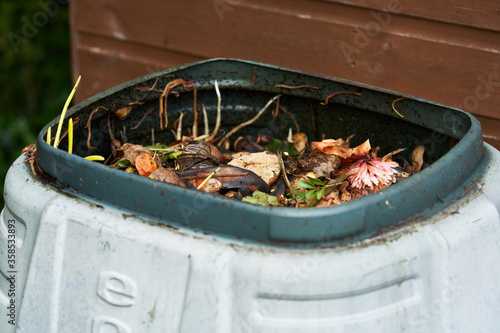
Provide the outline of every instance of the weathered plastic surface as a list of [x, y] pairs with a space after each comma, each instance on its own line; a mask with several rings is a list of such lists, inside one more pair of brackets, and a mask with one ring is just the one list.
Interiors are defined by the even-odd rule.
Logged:
[[[357, 101], [347, 95], [331, 107], [349, 120], [349, 113], [369, 118], [375, 128], [387, 127], [384, 135], [374, 134], [381, 141], [401, 136], [404, 145], [414, 135], [430, 148], [434, 145], [433, 165], [412, 178], [379, 193], [342, 206], [315, 210], [271, 209], [239, 204], [191, 191], [182, 192], [171, 186], [157, 186], [153, 193], [161, 198], [151, 204], [146, 188], [152, 189], [155, 182], [111, 170], [39, 143], [40, 165], [59, 181], [33, 176], [22, 155], [9, 170], [4, 191], [6, 206], [1, 215], [0, 272], [1, 332], [329, 332], [496, 332], [500, 326], [497, 311], [500, 305], [497, 277], [500, 264], [500, 152], [480, 140], [480, 129], [475, 120], [464, 113], [421, 101], [407, 101], [404, 121], [393, 117], [389, 104], [395, 96], [367, 88], [332, 82], [333, 89], [360, 89], [367, 100]], [[16, 261], [13, 267], [7, 266], [8, 225], [15, 225]], [[108, 91], [98, 98], [74, 107], [72, 115], [106, 101]], [[330, 80], [287, 71], [287, 75], [308, 84]], [[259, 73], [260, 65], [251, 63], [251, 67], [240, 66], [235, 76]], [[445, 155], [449, 140], [436, 134], [438, 130], [461, 141]], [[10, 300], [14, 300], [14, 325], [8, 324]], [[361, 101], [371, 112], [348, 106]], [[311, 217], [298, 224], [302, 211], [308, 211]], [[14, 275], [14, 295], [8, 296], [12, 288], [7, 278]], [[221, 93], [230, 100], [231, 90], [226, 86]], [[132, 85], [127, 83], [111, 91], [118, 91]], [[81, 128], [76, 138], [86, 138]], [[85, 153], [84, 147], [77, 147], [76, 153]], [[409, 120], [429, 127], [410, 125]], [[176, 213], [182, 206], [187, 215]], [[137, 194], [130, 194], [131, 183]], [[401, 125], [397, 134], [390, 131]], [[313, 101], [326, 97], [318, 94]], [[273, 68], [275, 75], [283, 69]], [[105, 185], [115, 188], [106, 192]], [[381, 116], [384, 124], [376, 123]]]
[[[466, 196], [442, 198], [446, 207], [433, 217], [415, 221], [349, 246], [325, 247], [321, 249], [291, 249], [261, 245], [149, 223], [147, 219], [127, 216], [124, 212], [108, 205], [98, 206], [93, 202], [63, 194], [57, 188], [40, 182], [18, 158], [6, 178], [6, 207], [2, 214], [1, 261], [1, 332], [255, 332], [381, 332], [497, 332], [500, 322], [497, 313], [500, 303], [497, 277], [500, 264], [500, 220], [498, 210], [500, 206], [500, 153], [488, 144], [477, 169], [459, 190], [468, 192]], [[7, 323], [5, 268], [5, 225], [9, 219], [14, 219], [18, 228], [16, 303], [17, 329]]]

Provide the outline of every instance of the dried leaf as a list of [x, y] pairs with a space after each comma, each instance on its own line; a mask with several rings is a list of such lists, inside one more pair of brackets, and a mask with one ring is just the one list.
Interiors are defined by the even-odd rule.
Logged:
[[268, 185], [272, 185], [278, 178], [281, 172], [281, 168], [278, 156], [275, 154], [267, 151], [265, 152], [252, 153], [250, 154], [241, 156], [230, 161], [228, 165], [239, 167], [244, 169], [252, 171], [265, 181]]
[[312, 142], [313, 145], [320, 151], [325, 154], [341, 156], [339, 157], [343, 158], [347, 158], [353, 155], [359, 155], [366, 154], [370, 151], [371, 147], [369, 139], [360, 145], [354, 148], [350, 148], [341, 146], [341, 142], [338, 140], [328, 139], [320, 142]]
[[292, 137], [293, 145], [298, 152], [304, 152], [306, 149], [308, 141], [307, 135], [305, 133], [299, 132], [297, 132], [292, 135]]
[[153, 154], [149, 149], [148, 149], [140, 145], [126, 143], [120, 148], [123, 152], [124, 156], [125, 159], [129, 160], [132, 165], [135, 166], [135, 164], [136, 160], [139, 155], [147, 154], [151, 156], [152, 158]]
[[128, 115], [132, 110], [132, 106], [128, 106], [114, 112], [115, 116], [116, 116], [121, 120], [123, 121]]
[[407, 149], [405, 148], [401, 148], [387, 154], [382, 157], [381, 161], [383, 162], [388, 161], [386, 160], [392, 161], [392, 156], [396, 154], [405, 150]]
[[422, 167], [423, 163], [423, 156], [425, 151], [425, 147], [423, 146], [416, 146], [413, 151], [412, 154], [412, 171], [415, 173], [420, 171]]
[[[221, 165], [220, 170], [212, 177], [221, 181], [223, 184], [222, 190], [227, 191], [235, 190], [240, 192], [243, 195], [248, 195], [253, 192], [252, 188], [266, 193], [271, 190], [264, 180], [251, 171], [228, 165]], [[204, 179], [219, 167], [217, 166], [213, 166], [209, 167], [206, 167], [202, 169], [191, 169], [180, 171], [178, 173], [183, 180], [187, 181], [191, 181], [195, 179], [202, 178]]]
[[226, 157], [221, 153], [217, 147], [209, 143], [204, 142], [200, 141], [188, 141], [185, 145], [183, 154], [177, 157], [178, 164], [181, 170], [192, 168], [203, 168], [220, 164], [222, 162], [227, 162]]
[[166, 168], [159, 168], [149, 175], [149, 178], [155, 180], [176, 185], [183, 187], [186, 187], [186, 185], [178, 175], [173, 171]]

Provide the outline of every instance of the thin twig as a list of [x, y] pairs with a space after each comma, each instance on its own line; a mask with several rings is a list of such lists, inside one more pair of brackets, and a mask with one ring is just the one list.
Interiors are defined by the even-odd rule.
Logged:
[[126, 128], [124, 124], [123, 129], [123, 131], [120, 131], [122, 138], [122, 142], [126, 142], [128, 141], [126, 135]]
[[219, 129], [220, 124], [221, 120], [221, 96], [218, 85], [217, 80], [214, 80], [214, 85], [218, 100], [217, 105], [217, 115], [215, 127], [213, 132], [208, 141], [213, 141]]
[[54, 148], [57, 148], [60, 140], [60, 136], [64, 119], [66, 112], [73, 97], [75, 93], [81, 78], [81, 74], [77, 80], [71, 92], [66, 101], [61, 114], [57, 130], [55, 137], [54, 146]]
[[352, 94], [357, 96], [361, 96], [362, 95], [358, 92], [340, 91], [342, 92], [336, 92], [326, 97], [325, 102], [321, 102], [321, 105], [327, 105], [329, 100], [330, 99], [336, 97], [337, 95], [346, 94]]
[[133, 130], [137, 129], [146, 117], [153, 111], [153, 107], [150, 107], [143, 116], [137, 124], [133, 127], [131, 127], [131, 130]]
[[[157, 77], [152, 87], [137, 87], [137, 84], [136, 86], [136, 90], [144, 92], [153, 91], [159, 92], [163, 92], [163, 90], [155, 89], [154, 89], [160, 77]], [[161, 76], [162, 78], [175, 77], [175, 75], [167, 75], [165, 76]]]
[[207, 177], [197, 188], [197, 190], [199, 190], [204, 187], [209, 180], [219, 171], [220, 171], [221, 168], [219, 167]]
[[401, 148], [399, 149], [398, 149], [387, 154], [382, 157], [381, 161], [384, 162], [389, 158], [396, 154], [405, 150], [407, 149], [405, 148]]
[[156, 90], [154, 91], [160, 91], [154, 89], [159, 79], [160, 78], [156, 78], [156, 79], [152, 87], [137, 87], [136, 85], [136, 90], [144, 92]]
[[[188, 88], [192, 88], [194, 95], [194, 119], [193, 132], [197, 132], [197, 88], [192, 84], [194, 81], [187, 82], [182, 79], [177, 79], [170, 82], [166, 85], [164, 90], [162, 94], [159, 98], [160, 104], [160, 129], [167, 128], [168, 124], [167, 109], [167, 101], [168, 95], [170, 91], [178, 86], [182, 85], [187, 92]], [[163, 126], [162, 117], [163, 112], [165, 117], [165, 126]], [[163, 98], [163, 103], [161, 102]]]
[[107, 164], [113, 155], [112, 152], [106, 159], [103, 163], [105, 166]]
[[168, 125], [167, 108], [167, 99], [169, 91], [179, 85], [182, 84], [183, 80], [181, 79], [176, 79], [171, 81], [165, 86], [165, 87], [162, 94], [160, 95], [159, 99], [160, 109], [159, 113], [160, 117], [160, 128], [162, 129], [164, 128], [163, 123], [163, 119], [162, 117], [164, 113], [165, 119], [165, 129]]
[[300, 132], [300, 128], [293, 114], [286, 110], [284, 107], [280, 106], [279, 105], [279, 109], [286, 113], [286, 114], [290, 116], [295, 125], [297, 133], [298, 132]]
[[88, 133], [87, 146], [89, 150], [97, 149], [95, 148], [97, 147], [92, 147], [90, 143], [91, 139], [91, 125], [92, 119], [95, 113], [101, 108], [107, 111], [108, 111], [108, 109], [102, 106], [97, 107], [94, 111], [92, 111], [88, 119], [86, 127], [88, 128]]
[[290, 89], [292, 90], [306, 88], [319, 90], [319, 87], [315, 86], [305, 85], [293, 86], [283, 85], [279, 84], [281, 85], [276, 85], [273, 87], [281, 88]]
[[274, 112], [272, 112], [272, 117], [275, 118], [277, 117], [279, 111], [280, 105], [280, 100], [279, 97], [275, 103], [276, 105], [275, 111], [274, 109]]
[[[207, 139], [210, 136], [208, 135], [201, 135], [201, 136], [193, 138], [192, 141], [199, 141]], [[168, 146], [168, 148], [173, 148], [182, 145], [182, 142], [178, 142], [174, 144]], [[176, 136], [175, 132], [174, 131], [174, 136]]]
[[205, 135], [209, 135], [209, 129], [208, 118], [206, 110], [204, 105], [202, 103], [202, 109], [204, 120], [204, 133]]
[[224, 141], [229, 140], [230, 136], [242, 128], [247, 126], [255, 122], [267, 109], [275, 100], [282, 96], [280, 93], [268, 101], [266, 105], [259, 111], [255, 117], [245, 122], [240, 124], [234, 128], [224, 136], [222, 140], [218, 143], [218, 146], [221, 146]]
[[182, 121], [184, 114], [184, 112], [183, 111], [180, 115], [178, 124], [177, 129], [176, 140], [181, 140], [182, 138]]
[[402, 97], [404, 98], [399, 98], [393, 101], [392, 103], [392, 107], [393, 111], [401, 117], [404, 118], [404, 116], [396, 110], [395, 105], [396, 102], [407, 99], [408, 98]]
[[310, 101], [310, 110], [312, 126], [313, 131], [317, 130], [316, 129], [314, 113], [314, 109], [313, 104], [311, 99]]
[[[209, 176], [209, 174], [202, 172], [197, 173], [199, 174], [188, 176], [180, 176], [182, 180], [190, 180], [197, 179], [204, 176]], [[248, 171], [247, 173], [242, 173], [220, 174], [217, 176], [218, 178], [235, 177], [244, 177], [248, 175]]]
[[109, 113], [107, 120], [108, 133], [110, 137], [112, 143], [115, 139], [114, 134], [114, 117], [112, 122], [111, 120], [111, 116]]
[[296, 199], [294, 194], [292, 188], [291, 184], [286, 173], [286, 170], [283, 158], [282, 157], [282, 152], [280, 151], [279, 150], [277, 155], [279, 158], [281, 168], [284, 181], [289, 190], [289, 192], [294, 199]]
[[[59, 141], [59, 145], [61, 143], [64, 138], [68, 135], [69, 128], [68, 128], [61, 137]], [[78, 116], [76, 117], [75, 118], [73, 122], [73, 126], [75, 126], [79, 123], [80, 119]]]
[[192, 85], [193, 92], [193, 96], [194, 108], [193, 106], [194, 111], [193, 128], [192, 126], [193, 132], [193, 136], [196, 137], [198, 136], [198, 130], [197, 117], [198, 113], [197, 108], [197, 90], [196, 86]]

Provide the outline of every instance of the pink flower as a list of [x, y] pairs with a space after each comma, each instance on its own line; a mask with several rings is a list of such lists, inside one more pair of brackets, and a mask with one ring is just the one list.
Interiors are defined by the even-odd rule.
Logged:
[[351, 183], [351, 187], [361, 189], [368, 187], [370, 188], [374, 186], [383, 185], [388, 185], [394, 180], [394, 176], [397, 172], [394, 168], [400, 166], [395, 162], [382, 162], [380, 159], [368, 157], [359, 160], [350, 166], [347, 172], [349, 182]]

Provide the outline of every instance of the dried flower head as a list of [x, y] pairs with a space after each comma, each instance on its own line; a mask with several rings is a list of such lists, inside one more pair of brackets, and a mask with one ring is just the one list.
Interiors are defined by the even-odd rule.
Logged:
[[367, 155], [367, 157], [359, 160], [350, 166], [347, 172], [349, 182], [353, 188], [363, 189], [368, 187], [369, 188], [380, 185], [389, 185], [394, 180], [394, 176], [397, 172], [394, 168], [400, 166], [395, 162], [383, 162], [377, 158], [373, 158]]

